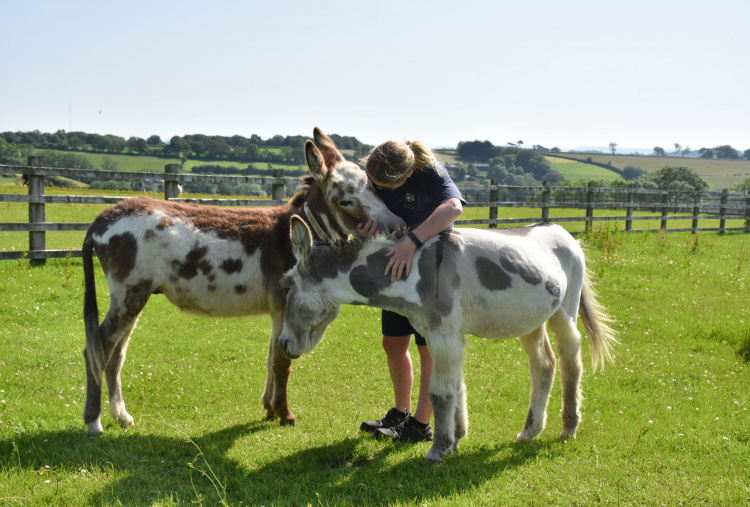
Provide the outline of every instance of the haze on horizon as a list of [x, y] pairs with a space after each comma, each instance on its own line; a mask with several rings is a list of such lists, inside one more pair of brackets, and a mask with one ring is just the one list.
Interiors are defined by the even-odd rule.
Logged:
[[354, 3], [328, 0], [314, 3], [292, 0], [272, 2], [146, 2], [142, 0], [116, 5], [83, 0], [0, 3], [0, 18], [4, 20], [0, 43], [6, 50], [0, 89], [0, 131], [78, 131], [144, 138], [156, 134], [166, 141], [174, 135], [310, 135], [317, 124], [326, 132], [353, 136], [372, 145], [390, 138], [420, 138], [433, 147], [455, 147], [459, 141], [488, 140], [497, 145], [523, 140], [524, 144], [568, 149], [617, 143], [618, 149], [687, 146], [696, 149], [728, 144], [741, 151], [750, 148], [750, 101], [748, 95], [750, 44], [750, 1], [721, 0], [708, 4], [694, 0], [635, 0], [626, 4], [585, 0], [564, 3], [536, 0], [520, 3], [466, 1], [459, 5], [445, 1]]

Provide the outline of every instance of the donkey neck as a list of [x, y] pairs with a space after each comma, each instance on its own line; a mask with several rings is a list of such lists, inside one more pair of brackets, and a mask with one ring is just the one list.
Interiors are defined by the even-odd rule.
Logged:
[[309, 188], [292, 198], [289, 203], [291, 209], [291, 213], [299, 216], [311, 229], [316, 237], [316, 242], [325, 243], [344, 237], [354, 232], [345, 230], [340, 226], [330, 206], [320, 194], [319, 196], [320, 191], [314, 188]]
[[329, 241], [333, 238], [327, 234], [315, 217], [309, 206], [307, 202], [304, 203], [303, 209], [305, 216], [307, 220], [306, 221], [316, 233], [319, 239], [323, 242]]

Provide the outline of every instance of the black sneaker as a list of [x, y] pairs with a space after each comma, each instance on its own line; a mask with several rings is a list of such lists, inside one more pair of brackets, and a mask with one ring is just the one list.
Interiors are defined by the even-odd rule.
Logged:
[[429, 423], [423, 424], [418, 421], [412, 416], [408, 416], [403, 422], [390, 428], [378, 428], [375, 432], [376, 438], [384, 438], [389, 437], [394, 441], [406, 441], [414, 443], [425, 441], [432, 441], [432, 431]]
[[388, 413], [381, 419], [373, 421], [366, 421], [361, 424], [360, 429], [361, 431], [373, 433], [382, 428], [390, 428], [404, 422], [409, 414], [407, 410], [401, 411], [394, 407], [388, 411]]

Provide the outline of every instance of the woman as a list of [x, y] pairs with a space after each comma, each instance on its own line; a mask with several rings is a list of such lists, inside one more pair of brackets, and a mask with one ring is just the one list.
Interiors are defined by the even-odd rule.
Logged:
[[[369, 178], [388, 208], [406, 222], [411, 231], [386, 256], [390, 258], [385, 270], [385, 275], [396, 281], [410, 274], [412, 259], [417, 249], [428, 239], [453, 226], [453, 222], [461, 215], [464, 201], [457, 187], [431, 150], [419, 141], [387, 141], [373, 149], [363, 160]], [[429, 385], [432, 368], [432, 360], [424, 338], [414, 330], [406, 317], [382, 310], [382, 344], [385, 351], [394, 392], [395, 405], [382, 419], [362, 422], [360, 430], [373, 433], [380, 438], [390, 437], [395, 441], [419, 442], [433, 439], [429, 422], [433, 411], [429, 395]], [[420, 357], [421, 369], [419, 392], [416, 412], [410, 414], [413, 373], [412, 361], [408, 348], [413, 333]], [[378, 228], [370, 221], [357, 228], [361, 236], [375, 236]]]

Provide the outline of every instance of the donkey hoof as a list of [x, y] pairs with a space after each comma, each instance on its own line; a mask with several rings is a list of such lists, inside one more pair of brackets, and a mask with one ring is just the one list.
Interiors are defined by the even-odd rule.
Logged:
[[532, 433], [527, 431], [523, 431], [516, 436], [516, 440], [518, 444], [523, 444], [528, 443], [532, 441], [535, 435]]
[[295, 426], [296, 421], [296, 417], [294, 416], [290, 416], [292, 417], [284, 418], [280, 418], [280, 425], [283, 426]]
[[565, 428], [561, 431], [560, 436], [561, 440], [565, 441], [570, 440], [575, 440], [576, 436], [576, 429], [565, 429]]
[[95, 436], [99, 435], [103, 433], [103, 428], [99, 419], [97, 418], [96, 420], [92, 421], [88, 424], [88, 435], [91, 436]]
[[430, 449], [425, 455], [425, 459], [429, 462], [439, 463], [443, 461], [442, 458], [446, 451], [438, 449], [433, 445]]
[[133, 417], [126, 413], [122, 417], [118, 418], [122, 428], [126, 428], [131, 426], [135, 426], [135, 423]]

